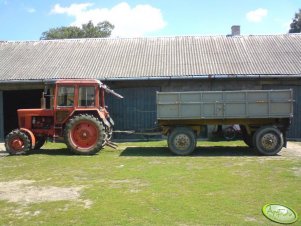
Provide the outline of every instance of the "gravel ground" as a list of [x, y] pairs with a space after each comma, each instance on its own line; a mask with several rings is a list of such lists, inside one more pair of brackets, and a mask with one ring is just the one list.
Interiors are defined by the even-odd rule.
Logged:
[[296, 156], [301, 157], [301, 142], [297, 142], [289, 141], [288, 142], [287, 148], [283, 148], [279, 154], [279, 155], [284, 156], [292, 156], [292, 157]]
[[6, 156], [7, 154], [5, 150], [5, 148], [4, 143], [0, 143], [0, 157]]

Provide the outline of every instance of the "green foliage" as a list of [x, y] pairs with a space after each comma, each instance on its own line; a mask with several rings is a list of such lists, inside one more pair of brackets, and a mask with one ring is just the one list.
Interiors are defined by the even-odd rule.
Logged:
[[299, 12], [295, 13], [295, 16], [292, 23], [290, 24], [290, 28], [289, 33], [300, 33], [301, 31], [301, 9], [299, 9]]
[[42, 33], [41, 40], [62, 39], [84, 38], [103, 38], [108, 37], [110, 36], [113, 29], [114, 29], [114, 25], [107, 21], [105, 21], [98, 23], [95, 27], [91, 20], [87, 24], [83, 24], [81, 28], [75, 26], [52, 28]]
[[[199, 141], [196, 152], [192, 156], [182, 157], [175, 156], [166, 148], [166, 140], [157, 142], [142, 142], [120, 143], [117, 150], [106, 148], [96, 155], [92, 156], [83, 156], [73, 155], [67, 150], [65, 145], [48, 143], [38, 151], [31, 151], [27, 156], [10, 156], [0, 158], [1, 169], [0, 174], [0, 183], [5, 182], [31, 180], [33, 184], [12, 188], [11, 193], [20, 192], [26, 197], [29, 189], [61, 188], [76, 187], [81, 187], [80, 197], [76, 199], [63, 201], [50, 201], [26, 203], [18, 202], [9, 202], [5, 199], [0, 186], [0, 225], [150, 225], [270, 225], [277, 225], [264, 217], [260, 209], [266, 204], [275, 202], [286, 205], [296, 210], [300, 215], [301, 205], [300, 189], [301, 185], [301, 157], [287, 157], [283, 156], [263, 157], [256, 155], [240, 141], [230, 142], [209, 142]], [[300, 224], [299, 220], [296, 225]]]

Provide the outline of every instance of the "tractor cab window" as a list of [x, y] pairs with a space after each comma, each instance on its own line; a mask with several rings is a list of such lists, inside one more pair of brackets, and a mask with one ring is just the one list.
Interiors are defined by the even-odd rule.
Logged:
[[58, 98], [57, 105], [63, 107], [72, 107], [74, 104], [74, 87], [70, 86], [60, 86], [58, 90]]
[[91, 106], [95, 106], [95, 88], [93, 85], [92, 87], [88, 86], [81, 86], [83, 87], [79, 87], [79, 102], [78, 100], [79, 106], [84, 107]]

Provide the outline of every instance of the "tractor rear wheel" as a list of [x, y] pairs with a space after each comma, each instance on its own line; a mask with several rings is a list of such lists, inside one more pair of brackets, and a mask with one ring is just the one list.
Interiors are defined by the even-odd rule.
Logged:
[[68, 124], [66, 125], [64, 137], [68, 148], [72, 151], [77, 154], [85, 155], [89, 155], [94, 154], [100, 151], [105, 138], [105, 130], [103, 124], [98, 119], [91, 115], [85, 114], [86, 115], [81, 114], [76, 116], [70, 120]]
[[12, 155], [19, 155], [24, 154], [30, 150], [31, 148], [31, 142], [27, 134], [24, 132], [17, 129], [18, 130], [14, 130], [7, 135], [5, 141], [5, 146], [8, 153]]

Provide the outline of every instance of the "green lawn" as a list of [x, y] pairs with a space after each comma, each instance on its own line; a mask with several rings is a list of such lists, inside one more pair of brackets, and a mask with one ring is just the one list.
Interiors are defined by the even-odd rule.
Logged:
[[[301, 158], [280, 156], [268, 157], [257, 156], [240, 141], [230, 142], [199, 142], [198, 147], [194, 155], [187, 157], [178, 157], [171, 154], [166, 147], [166, 141], [142, 142], [121, 143], [116, 151], [107, 147], [95, 156], [79, 156], [70, 154], [65, 145], [48, 143], [42, 150], [33, 152], [24, 156], [9, 156], [0, 158], [0, 225], [181, 225], [278, 225], [266, 219], [261, 212], [261, 208], [268, 203], [279, 203], [291, 207], [301, 215]], [[294, 225], [300, 225], [300, 219]]]

